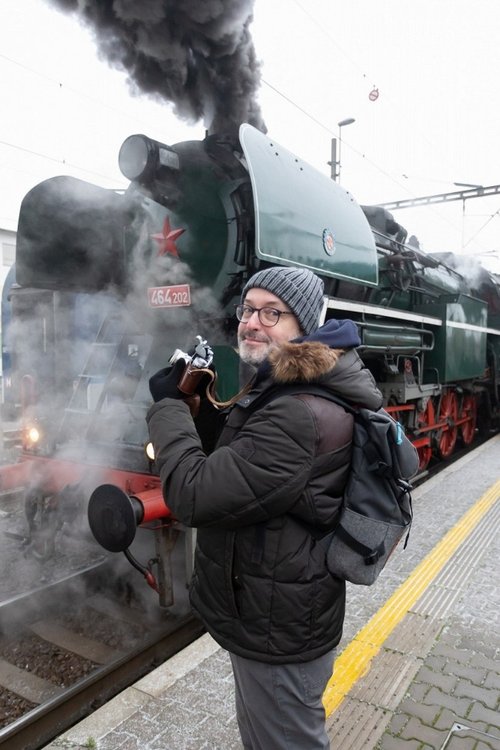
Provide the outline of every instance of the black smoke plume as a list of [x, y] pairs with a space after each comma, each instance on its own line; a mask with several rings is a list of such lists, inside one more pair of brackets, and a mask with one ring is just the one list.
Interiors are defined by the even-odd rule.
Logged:
[[113, 66], [126, 71], [135, 93], [143, 93], [160, 97], [174, 104], [175, 114], [191, 122], [203, 120], [210, 132], [228, 132], [243, 122], [248, 122], [261, 130], [266, 131], [256, 96], [260, 81], [260, 70], [249, 29], [251, 23], [254, 0], [128, 0], [49, 0], [63, 11], [75, 12], [81, 20], [94, 31], [100, 54]]

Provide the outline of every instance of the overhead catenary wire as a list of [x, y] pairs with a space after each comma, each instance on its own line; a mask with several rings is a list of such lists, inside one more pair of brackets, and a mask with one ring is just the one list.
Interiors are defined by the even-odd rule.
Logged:
[[[64, 84], [58, 79], [41, 72], [12, 58], [0, 53], [0, 58], [36, 76], [40, 77], [61, 89], [63, 88], [75, 95], [126, 117], [145, 124], [137, 118], [132, 118], [124, 112], [71, 86]], [[288, 102], [317, 125], [333, 136], [337, 135], [332, 129], [323, 123], [268, 81], [261, 77], [261, 82]], [[344, 140], [345, 145], [383, 175], [408, 194], [415, 197], [411, 190], [371, 159], [357, 149], [348, 142]], [[304, 9], [298, 0], [294, 0], [295, 4], [321, 28], [331, 40], [332, 38], [324, 28], [315, 20], [311, 14]], [[109, 180], [113, 179], [108, 176], [93, 172], [77, 165], [71, 165], [75, 168]], [[54, 161], [62, 162], [70, 166], [65, 160], [57, 160], [50, 156], [36, 152], [30, 152], [36, 155]], [[5, 145], [25, 151], [30, 151], [19, 145], [1, 142]], [[337, 45], [344, 55], [348, 55]]]
[[[29, 74], [44, 80], [61, 91], [69, 92], [76, 97], [102, 108], [115, 113], [127, 120], [137, 123], [147, 128], [150, 124], [143, 120], [134, 116], [122, 109], [113, 106], [106, 102], [63, 82], [62, 80], [49, 75], [4, 54], [0, 53], [0, 59], [23, 70]], [[0, 145], [32, 155], [54, 163], [62, 164], [67, 167], [92, 176], [100, 178], [115, 184], [118, 178], [85, 167], [79, 164], [71, 162], [64, 158], [58, 158], [46, 153], [27, 148], [23, 145], [0, 139]], [[28, 172], [9, 165], [9, 169], [22, 173]], [[165, 102], [165, 106], [169, 106], [169, 102]]]
[[[34, 75], [42, 78], [62, 89], [63, 87], [75, 95], [93, 103], [128, 117], [123, 111], [113, 107], [102, 101], [63, 83], [58, 79], [38, 71], [33, 68], [0, 53], [0, 58], [5, 60], [12, 64], [17, 66]], [[331, 135], [335, 137], [335, 132], [329, 127], [323, 123], [268, 81], [262, 78], [262, 83], [279, 95], [312, 121]], [[70, 163], [63, 159], [57, 159], [49, 155], [27, 149], [20, 145], [0, 141], [0, 144], [26, 152], [53, 161], [69, 166], [108, 180], [114, 180], [110, 176], [101, 174]], [[391, 180], [399, 187], [412, 195], [408, 188], [399, 182], [381, 167], [349, 143], [345, 142], [348, 147], [369, 163], [382, 174]]]
[[[300, 10], [338, 50], [349, 63], [361, 76], [365, 80], [370, 80], [369, 76], [352, 56], [339, 44], [337, 39], [331, 34], [325, 24], [320, 22], [311, 11], [298, 0], [292, 0]], [[387, 178], [406, 194], [414, 198], [416, 193], [398, 180], [394, 175], [388, 172], [378, 164], [357, 149], [347, 140], [343, 139], [343, 144], [349, 148], [379, 173]], [[316, 118], [299, 105], [290, 97], [282, 93], [278, 88], [263, 79], [263, 83], [281, 96], [311, 120], [335, 137], [336, 133], [330, 128]], [[460, 232], [460, 228], [456, 220], [452, 220], [433, 206], [429, 206], [432, 213], [456, 232]], [[402, 112], [385, 92], [383, 100], [388, 102], [400, 118]], [[428, 138], [427, 134], [418, 129], [416, 130], [427, 144], [437, 151], [436, 145]], [[466, 245], [476, 238], [489, 222], [486, 222], [469, 240]], [[414, 123], [410, 121], [410, 125], [414, 127]], [[450, 163], [448, 167], [455, 168]], [[407, 178], [407, 175], [401, 174], [401, 176]]]
[[496, 216], [500, 215], [500, 208], [491, 215], [490, 215], [486, 222], [469, 238], [467, 242], [464, 243], [463, 248], [463, 249], [472, 242], [479, 233], [483, 231], [483, 230]]
[[24, 147], [19, 145], [0, 140], [0, 145], [20, 151], [56, 163], [65, 165], [69, 168], [84, 172], [91, 175], [105, 179], [112, 182], [116, 182], [116, 178], [94, 171], [73, 163], [69, 162], [64, 159], [58, 158], [33, 150]]
[[[6, 55], [0, 54], [1, 59], [45, 80], [51, 84], [74, 95], [99, 106], [115, 112], [128, 119], [134, 119], [139, 122], [144, 122], [138, 118], [132, 117], [126, 112], [63, 82], [56, 77], [48, 75]], [[109, 181], [116, 181], [116, 179], [94, 170], [90, 170], [75, 163], [25, 148], [24, 145], [3, 141], [3, 145], [29, 153], [56, 163], [64, 164], [70, 168], [76, 169], [90, 175]], [[343, 143], [380, 174], [384, 176], [406, 194], [414, 197], [414, 192], [364, 153], [355, 148], [349, 141], [344, 139]], [[360, 73], [364, 79], [369, 78], [356, 61], [338, 43], [328, 31], [298, 0], [294, 0], [296, 5], [328, 38]], [[335, 137], [335, 132], [330, 128], [267, 80], [262, 79], [262, 83], [283, 98], [318, 126]], [[433, 208], [433, 212], [442, 220], [458, 231], [458, 225]], [[389, 101], [388, 96], [383, 97]]]
[[[376, 77], [370, 77], [350, 54], [339, 44], [337, 39], [331, 34], [325, 24], [320, 22], [299, 0], [293, 0], [294, 3], [302, 12], [338, 50], [354, 69], [356, 69], [364, 80], [370, 80], [374, 81]], [[401, 107], [396, 104], [388, 93], [386, 87], [384, 87], [383, 101], [388, 102], [394, 111], [395, 116], [401, 119]], [[428, 137], [427, 133], [419, 129], [416, 129], [420, 137], [437, 152], [440, 152], [436, 145]], [[455, 165], [447, 162], [447, 166], [453, 170], [455, 169]], [[410, 120], [409, 125], [415, 129], [414, 122]]]
[[[92, 96], [60, 80], [33, 68], [10, 57], [0, 53], [0, 58], [22, 69], [27, 72], [44, 80], [61, 90], [67, 91], [76, 96], [91, 103], [108, 110], [114, 112], [128, 120], [136, 122], [148, 128], [149, 122], [137, 117], [122, 109], [113, 106], [103, 100]], [[164, 106], [169, 106], [169, 102], [164, 102]]]
[[[122, 110], [112, 106], [105, 102], [75, 88], [59, 79], [44, 73], [0, 52], [0, 58], [32, 74], [45, 80], [61, 89], [65, 89], [75, 95], [92, 103], [145, 125], [148, 124], [138, 118], [132, 117]], [[292, 0], [295, 4], [327, 37], [356, 69], [366, 78], [366, 74], [357, 63], [338, 43], [323, 25], [297, 0]], [[311, 120], [333, 136], [335, 136], [335, 132], [323, 123], [268, 81], [262, 78], [262, 83], [286, 100]], [[413, 197], [413, 192], [374, 161], [358, 150], [348, 142], [344, 140], [344, 144], [383, 175], [392, 181], [400, 188]], [[52, 160], [52, 158], [41, 154], [36, 154], [44, 157]], [[97, 176], [103, 176], [97, 173], [93, 172]], [[104, 176], [107, 180], [111, 178]]]

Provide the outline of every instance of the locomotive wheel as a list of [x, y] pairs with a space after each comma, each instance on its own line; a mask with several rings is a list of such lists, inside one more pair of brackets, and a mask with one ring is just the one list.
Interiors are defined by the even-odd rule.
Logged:
[[430, 462], [432, 455], [432, 449], [430, 445], [422, 446], [417, 448], [418, 457], [419, 461], [419, 465], [418, 469], [419, 473], [424, 471], [428, 466]]
[[441, 458], [446, 459], [452, 454], [456, 443], [459, 428], [455, 425], [458, 418], [458, 403], [456, 395], [454, 391], [448, 391], [442, 395], [438, 421], [448, 421], [447, 427], [441, 429], [441, 433], [438, 439], [438, 451]]
[[[435, 423], [435, 416], [434, 407], [431, 399], [429, 399], [426, 408], [423, 410], [418, 412], [417, 417], [417, 424], [419, 428], [425, 427]], [[419, 460], [419, 472], [423, 472], [429, 464], [432, 456], [432, 448], [430, 444], [429, 445], [419, 446], [417, 449]]]
[[[429, 399], [426, 409], [421, 411], [417, 412], [417, 424], [419, 429], [435, 422], [433, 405], [431, 400]], [[428, 445], [420, 445], [416, 446], [419, 462], [418, 473], [422, 472], [427, 468], [432, 456], [432, 448], [430, 444]], [[388, 406], [387, 410], [394, 419], [404, 426], [406, 432], [406, 427], [403, 421], [403, 412], [396, 410], [397, 402], [390, 400]]]
[[470, 445], [473, 441], [475, 433], [477, 418], [477, 402], [475, 397], [471, 394], [463, 396], [462, 405], [461, 418], [467, 418], [467, 421], [461, 425], [461, 431], [462, 439], [465, 445]]

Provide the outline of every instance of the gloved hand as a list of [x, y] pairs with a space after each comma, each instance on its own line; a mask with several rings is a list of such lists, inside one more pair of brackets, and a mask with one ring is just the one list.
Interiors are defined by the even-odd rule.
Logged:
[[150, 392], [155, 402], [159, 401], [164, 398], [186, 399], [186, 396], [177, 387], [187, 363], [181, 358], [171, 367], [161, 369], [152, 376], [149, 381], [149, 386]]
[[181, 391], [198, 395], [201, 398], [206, 398], [207, 392], [207, 388], [214, 383], [217, 377], [217, 373], [212, 363], [205, 369], [211, 372], [199, 372], [199, 370], [191, 370], [192, 377], [186, 372], [186, 379], [181, 377], [181, 381], [179, 385]]

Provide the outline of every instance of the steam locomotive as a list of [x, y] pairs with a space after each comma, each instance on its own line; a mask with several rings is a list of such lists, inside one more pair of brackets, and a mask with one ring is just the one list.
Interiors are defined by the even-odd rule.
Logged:
[[[453, 255], [426, 254], [384, 208], [359, 205], [350, 193], [247, 123], [234, 135], [207, 134], [205, 139], [168, 146], [138, 134], [128, 137], [119, 152], [120, 169], [131, 184], [125, 192], [107, 190], [70, 177], [54, 177], [34, 187], [25, 197], [20, 211], [15, 272], [8, 281], [2, 297], [7, 339], [4, 349], [9, 357], [5, 400], [20, 410], [24, 445], [19, 462], [0, 468], [0, 489], [24, 486], [29, 535], [40, 542], [40, 529], [47, 529], [47, 515], [59, 519], [43, 537], [42, 557], [53, 552], [58, 528], [88, 508], [92, 532], [106, 550], [123, 552], [158, 592], [161, 606], [172, 605], [177, 572], [172, 553], [185, 540], [185, 577], [189, 577], [193, 537], [175, 521], [163, 499], [153, 455], [149, 452], [145, 415], [151, 403], [147, 380], [177, 348], [188, 350], [199, 336], [209, 341], [218, 372], [218, 398], [224, 400], [238, 392], [242, 375], [236, 351], [234, 307], [247, 280], [254, 272], [269, 265], [294, 265], [313, 269], [326, 283], [322, 318], [349, 317], [357, 323], [362, 343], [359, 352], [383, 391], [386, 408], [402, 423], [418, 450], [421, 473], [433, 458], [450, 458], [458, 442], [470, 446], [477, 432], [498, 428], [500, 417], [500, 279], [476, 263]], [[140, 563], [136, 549], [155, 547], [148, 564]]]

